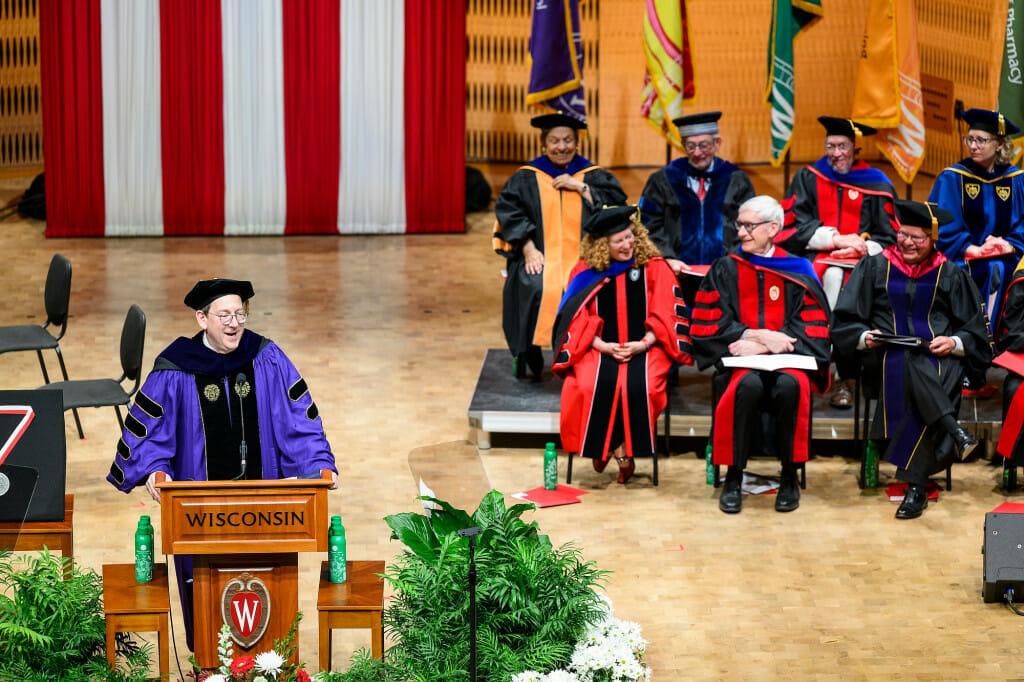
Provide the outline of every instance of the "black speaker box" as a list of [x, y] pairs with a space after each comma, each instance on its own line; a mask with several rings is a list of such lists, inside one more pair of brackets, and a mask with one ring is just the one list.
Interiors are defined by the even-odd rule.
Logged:
[[1007, 588], [1013, 587], [1015, 602], [1024, 602], [1024, 514], [989, 512], [986, 516], [984, 528], [985, 539], [982, 552], [984, 556], [983, 593], [984, 602], [998, 602], [1003, 600]]

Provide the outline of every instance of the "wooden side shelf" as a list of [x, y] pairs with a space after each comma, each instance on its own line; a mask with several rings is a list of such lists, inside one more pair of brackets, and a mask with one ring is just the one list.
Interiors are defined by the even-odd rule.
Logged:
[[372, 561], [347, 561], [347, 581], [343, 583], [332, 583], [329, 579], [329, 566], [327, 561], [322, 561], [317, 603], [319, 622], [319, 665], [321, 670], [331, 670], [332, 629], [355, 629], [370, 628], [372, 635], [372, 655], [379, 660], [383, 656], [382, 614], [383, 610], [383, 580], [376, 575], [385, 571], [385, 561], [376, 560]]
[[133, 564], [104, 564], [102, 568], [104, 608], [106, 623], [106, 647], [108, 663], [113, 670], [116, 657], [115, 634], [119, 632], [147, 632], [154, 631], [158, 633], [159, 672], [162, 679], [166, 679], [169, 673], [169, 606], [167, 564], [154, 564], [152, 582], [138, 583], [135, 579], [135, 569]]
[[73, 559], [73, 525], [74, 495], [66, 494], [65, 499], [64, 521], [47, 521], [27, 522], [22, 525], [10, 522], [0, 523], [0, 546], [9, 546], [16, 539], [15, 551], [41, 550], [45, 547], [51, 550], [59, 549], [64, 557]]

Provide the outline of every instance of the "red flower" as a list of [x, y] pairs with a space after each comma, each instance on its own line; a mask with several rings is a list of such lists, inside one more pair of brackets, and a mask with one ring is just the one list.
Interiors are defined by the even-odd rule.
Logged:
[[230, 665], [230, 671], [232, 675], [243, 675], [249, 672], [255, 665], [255, 661], [252, 657], [246, 656], [241, 656], [234, 659]]
[[296, 672], [296, 676], [297, 682], [310, 682], [311, 679], [308, 673], [303, 669], [298, 669]]

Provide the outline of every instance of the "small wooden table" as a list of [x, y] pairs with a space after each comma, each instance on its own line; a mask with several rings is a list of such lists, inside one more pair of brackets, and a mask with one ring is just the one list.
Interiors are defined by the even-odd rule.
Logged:
[[372, 656], [382, 660], [383, 648], [382, 614], [383, 610], [383, 580], [376, 575], [384, 572], [386, 562], [379, 560], [369, 561], [347, 561], [347, 581], [343, 583], [332, 583], [329, 579], [329, 566], [327, 561], [322, 562], [317, 604], [319, 620], [319, 664], [321, 670], [331, 670], [332, 630], [370, 628], [372, 635]]
[[74, 494], [65, 494], [64, 521], [30, 521], [22, 525], [14, 522], [0, 523], [0, 546], [8, 546], [16, 539], [15, 551], [32, 550], [41, 550], [45, 547], [51, 550], [59, 549], [64, 557], [73, 559], [73, 526]]
[[158, 632], [159, 672], [162, 680], [169, 674], [169, 602], [167, 568], [166, 564], [155, 564], [153, 570], [153, 580], [146, 583], [135, 582], [135, 564], [104, 564], [102, 568], [107, 660], [111, 668], [115, 668], [116, 654], [115, 634], [119, 632]]

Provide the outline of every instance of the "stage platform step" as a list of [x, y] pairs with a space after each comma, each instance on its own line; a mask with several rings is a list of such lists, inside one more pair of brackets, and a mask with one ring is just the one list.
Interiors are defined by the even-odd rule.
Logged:
[[[487, 349], [468, 411], [469, 425], [477, 431], [477, 445], [482, 449], [489, 449], [492, 433], [558, 434], [561, 381], [546, 369], [542, 380], [516, 379], [512, 374], [512, 357], [506, 349]], [[685, 366], [680, 368], [678, 384], [669, 388], [669, 419], [663, 414], [658, 421], [659, 434], [666, 434], [666, 422], [670, 437], [707, 437], [711, 424], [711, 370], [700, 372], [693, 367]], [[1001, 389], [1005, 370], [991, 369], [987, 380], [1000, 388], [990, 399], [963, 398], [959, 419], [963, 427], [984, 441], [991, 456], [1001, 427]], [[815, 394], [812, 423], [812, 438], [826, 440], [854, 440], [854, 409], [834, 409], [829, 403], [828, 396]], [[551, 351], [545, 351], [545, 367], [551, 367]]]

